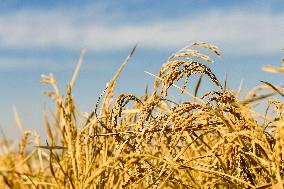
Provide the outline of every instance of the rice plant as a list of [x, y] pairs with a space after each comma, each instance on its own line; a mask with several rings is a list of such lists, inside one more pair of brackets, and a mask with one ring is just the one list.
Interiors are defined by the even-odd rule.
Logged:
[[[251, 90], [243, 100], [239, 98], [239, 93], [228, 89], [226, 83], [222, 84], [210, 68], [214, 62], [212, 55], [216, 58], [221, 57], [221, 52], [217, 46], [202, 42], [194, 42], [169, 57], [168, 61], [162, 65], [159, 73], [154, 74], [147, 72], [149, 77], [153, 77], [154, 81], [151, 91], [137, 96], [130, 94], [121, 94], [115, 97], [115, 90], [117, 79], [135, 52], [136, 45], [132, 50], [106, 88], [99, 97], [94, 109], [85, 114], [80, 113], [75, 104], [72, 92], [86, 50], [83, 50], [76, 69], [71, 80], [68, 85], [66, 94], [61, 94], [55, 77], [51, 74], [42, 76], [42, 83], [53, 86], [53, 91], [46, 91], [45, 94], [52, 99], [56, 108], [54, 112], [47, 112], [43, 115], [45, 123], [47, 136], [40, 136], [33, 131], [25, 131], [17, 149], [10, 149], [9, 141], [4, 139], [1, 145], [2, 153], [0, 157], [0, 188], [26, 189], [35, 188], [70, 188], [74, 189], [101, 188], [262, 188], [283, 188], [284, 180], [284, 120], [283, 116], [284, 102], [272, 97], [277, 94], [283, 95], [282, 89], [263, 80], [263, 85]], [[197, 95], [205, 76], [217, 89], [208, 91], [204, 94]], [[265, 100], [269, 103], [265, 116], [255, 112], [252, 108], [261, 100]], [[179, 99], [169, 99], [168, 92], [172, 88], [191, 99], [180, 103]], [[185, 89], [189, 85], [193, 85], [188, 78], [199, 76], [194, 95]], [[264, 70], [276, 72], [283, 72], [281, 68], [266, 66]], [[46, 143], [40, 144], [40, 137], [47, 138]], [[259, 93], [265, 90], [268, 94]]]

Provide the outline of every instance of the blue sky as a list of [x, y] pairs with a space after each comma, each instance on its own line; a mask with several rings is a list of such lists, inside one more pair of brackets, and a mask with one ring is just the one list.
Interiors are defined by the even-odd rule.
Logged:
[[[76, 84], [74, 94], [81, 111], [89, 111], [95, 105], [98, 95], [116, 71], [134, 44], [138, 42], [138, 48], [133, 58], [119, 79], [118, 92], [129, 92], [139, 95], [144, 91], [146, 84], [150, 84], [154, 79], [145, 74], [144, 70], [156, 73], [171, 53], [194, 41], [205, 41], [218, 45], [223, 51], [223, 59], [210, 66], [221, 81], [228, 74], [229, 87], [236, 90], [240, 82], [244, 80], [245, 91], [258, 84], [260, 80], [265, 80], [275, 84], [281, 84], [283, 76], [264, 72], [260, 68], [268, 64], [280, 67], [280, 58], [284, 54], [281, 50], [284, 46], [284, 4], [282, 0], [220, 1], [199, 0], [167, 1], [149, 1], [143, 0], [123, 1], [95, 1], [85, 0], [81, 1], [19, 0], [0, 0], [0, 85], [1, 89], [0, 98], [0, 125], [9, 137], [19, 136], [12, 112], [12, 104], [16, 106], [26, 129], [34, 129], [41, 133], [44, 132], [42, 117], [43, 110], [47, 109], [49, 99], [42, 95], [42, 90], [50, 89], [39, 82], [41, 74], [53, 72], [58, 80], [60, 87], [64, 92], [66, 84], [70, 79], [73, 71], [83, 47], [87, 47], [87, 55]], [[209, 81], [205, 79], [205, 86]]]

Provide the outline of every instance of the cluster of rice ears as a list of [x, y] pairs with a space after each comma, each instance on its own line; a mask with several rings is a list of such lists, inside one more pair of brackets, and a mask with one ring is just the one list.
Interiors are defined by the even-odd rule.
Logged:
[[[129, 61], [135, 50], [135, 46], [114, 77], [98, 99], [97, 103], [92, 111], [88, 113], [80, 113], [76, 108], [72, 94], [72, 90], [85, 53], [83, 49], [78, 65], [68, 86], [66, 94], [61, 94], [53, 75], [43, 75], [42, 82], [53, 86], [53, 91], [45, 92], [55, 103], [55, 111], [51, 111], [44, 114], [45, 125], [47, 130], [46, 143], [41, 144], [39, 135], [33, 131], [24, 131], [18, 150], [11, 150], [6, 139], [1, 144], [2, 153], [0, 157], [0, 188], [6, 189], [57, 188], [85, 189], [90, 188], [259, 188], [283, 188], [284, 182], [284, 119], [283, 114], [284, 102], [271, 98], [276, 94], [282, 95], [282, 89], [264, 81], [263, 85], [251, 90], [244, 99], [239, 99], [240, 91], [235, 92], [227, 89], [226, 83], [222, 84], [208, 66], [215, 61], [209, 56], [199, 52], [203, 50], [216, 57], [220, 57], [221, 52], [216, 46], [202, 42], [195, 42], [172, 55], [156, 75], [146, 72], [155, 79], [151, 93], [147, 90], [140, 98], [131, 94], [121, 94], [116, 98], [114, 93], [118, 76]], [[200, 88], [202, 77], [207, 77], [216, 89], [201, 95], [197, 95]], [[167, 94], [170, 87], [192, 100], [180, 102], [175, 99], [169, 99]], [[260, 100], [267, 100], [268, 106], [265, 115], [261, 115], [253, 110]], [[194, 75], [199, 75], [194, 94], [186, 90], [189, 80]], [[269, 71], [282, 72], [281, 68], [268, 67], [263, 68]], [[17, 123], [21, 125], [20, 117], [16, 116]], [[268, 93], [263, 94], [264, 89]]]

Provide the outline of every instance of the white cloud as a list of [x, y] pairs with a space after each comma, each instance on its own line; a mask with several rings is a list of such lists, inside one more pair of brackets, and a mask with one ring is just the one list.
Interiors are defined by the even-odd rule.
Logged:
[[[218, 10], [197, 14], [191, 17], [185, 17], [166, 20], [160, 20], [154, 19], [141, 24], [137, 23], [124, 23], [120, 21], [122, 17], [127, 20], [127, 13], [122, 13], [108, 14], [97, 7], [89, 7], [81, 11], [85, 16], [78, 14], [68, 13], [60, 9], [46, 10], [42, 12], [39, 10], [26, 10], [0, 14], [0, 48], [7, 48], [23, 49], [32, 48], [53, 48], [60, 47], [70, 49], [85, 47], [94, 50], [108, 50], [124, 48], [130, 48], [134, 43], [139, 42], [141, 47], [155, 49], [173, 49], [180, 48], [190, 42], [195, 41], [205, 41], [212, 42], [220, 46], [229, 53], [233, 54], [256, 53], [271, 53], [280, 50], [284, 45], [284, 26], [282, 23], [284, 19], [284, 13], [278, 14], [270, 14], [266, 12], [255, 13], [234, 11]], [[119, 19], [119, 23], [115, 22]]]

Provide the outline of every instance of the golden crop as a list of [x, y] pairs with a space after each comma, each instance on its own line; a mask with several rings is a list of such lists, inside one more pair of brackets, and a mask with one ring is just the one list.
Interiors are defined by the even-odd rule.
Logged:
[[[43, 75], [42, 82], [51, 85], [55, 89], [44, 93], [54, 100], [56, 111], [49, 114], [45, 113], [44, 118], [48, 139], [45, 144], [40, 144], [40, 136], [32, 131], [24, 132], [18, 150], [8, 150], [0, 156], [0, 188], [26, 189], [35, 188], [70, 188], [74, 189], [101, 188], [229, 188], [283, 188], [284, 180], [284, 119], [283, 114], [284, 102], [271, 98], [276, 94], [282, 95], [282, 89], [264, 81], [264, 85], [251, 90], [244, 99], [239, 99], [239, 93], [228, 89], [226, 85], [221, 83], [207, 65], [214, 62], [211, 56], [198, 52], [203, 49], [220, 58], [221, 52], [215, 45], [203, 43], [193, 43], [169, 57], [168, 61], [161, 67], [160, 72], [156, 75], [150, 73], [155, 79], [151, 94], [147, 90], [140, 98], [131, 94], [122, 94], [115, 98], [114, 93], [118, 76], [131, 57], [135, 50], [135, 46], [105, 90], [99, 98], [94, 110], [87, 114], [81, 114], [76, 108], [72, 94], [72, 90], [86, 50], [84, 50], [65, 95], [61, 94], [53, 75]], [[199, 97], [198, 93], [203, 76], [208, 76], [217, 89], [206, 93]], [[170, 99], [167, 95], [169, 88], [175, 88], [193, 100], [178, 103], [176, 99]], [[254, 104], [263, 99], [267, 99], [269, 103], [267, 110], [270, 114], [261, 115], [253, 111]], [[196, 74], [200, 76], [193, 95], [185, 89], [191, 76]], [[269, 71], [282, 72], [281, 68], [273, 68], [269, 66], [264, 68]], [[0, 145], [2, 149], [10, 147], [5, 142]], [[263, 94], [262, 90], [270, 90], [270, 93]], [[178, 82], [183, 82], [183, 87], [178, 86]]]

